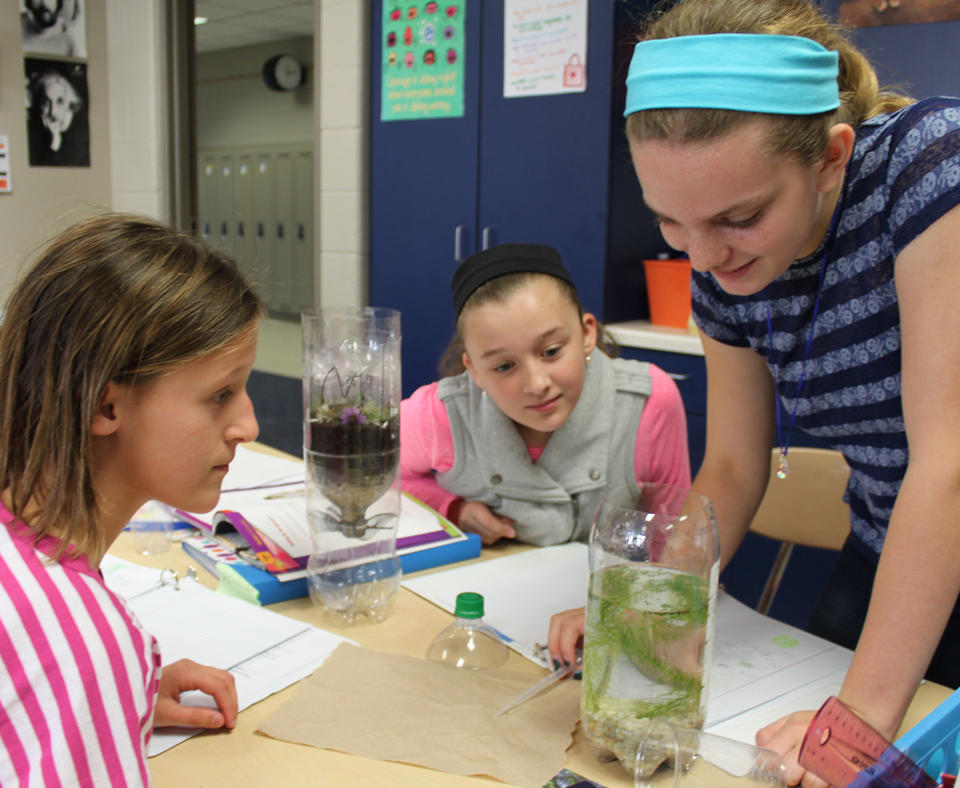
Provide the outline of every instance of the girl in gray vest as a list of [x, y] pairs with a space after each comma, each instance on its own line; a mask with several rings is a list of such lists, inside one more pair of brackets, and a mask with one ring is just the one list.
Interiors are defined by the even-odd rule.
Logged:
[[471, 256], [456, 272], [452, 284], [458, 334], [446, 355], [460, 363], [460, 372], [419, 389], [401, 405], [401, 469], [404, 489], [448, 516], [464, 530], [478, 533], [487, 545], [505, 537], [541, 546], [585, 539], [602, 492], [608, 485], [659, 482], [689, 486], [689, 464], [683, 404], [675, 383], [661, 370], [645, 363], [611, 358], [598, 346], [599, 325], [594, 315], [583, 312], [571, 279], [557, 252], [548, 246], [506, 243]]

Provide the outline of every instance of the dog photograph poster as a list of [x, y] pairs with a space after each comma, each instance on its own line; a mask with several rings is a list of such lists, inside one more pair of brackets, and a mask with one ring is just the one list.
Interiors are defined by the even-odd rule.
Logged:
[[87, 64], [32, 58], [25, 58], [27, 128], [28, 132], [28, 158], [30, 166], [68, 166], [81, 167], [90, 165], [87, 74]]

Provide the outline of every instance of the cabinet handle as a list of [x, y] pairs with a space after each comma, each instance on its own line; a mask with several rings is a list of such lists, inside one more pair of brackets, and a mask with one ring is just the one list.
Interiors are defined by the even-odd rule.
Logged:
[[483, 228], [482, 235], [482, 250], [489, 249], [492, 232], [492, 228], [489, 226]]
[[688, 380], [691, 376], [689, 374], [668, 372], [666, 374], [672, 379], [680, 382]]
[[462, 224], [455, 227], [454, 250], [454, 261], [459, 264], [463, 262], [462, 251], [462, 247], [463, 233], [465, 228]]

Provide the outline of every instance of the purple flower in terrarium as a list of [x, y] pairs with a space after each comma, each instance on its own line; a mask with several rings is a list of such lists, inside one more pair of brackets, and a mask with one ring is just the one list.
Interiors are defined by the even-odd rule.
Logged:
[[342, 424], [355, 423], [363, 424], [367, 422], [367, 417], [359, 408], [347, 407], [340, 413], [340, 420]]

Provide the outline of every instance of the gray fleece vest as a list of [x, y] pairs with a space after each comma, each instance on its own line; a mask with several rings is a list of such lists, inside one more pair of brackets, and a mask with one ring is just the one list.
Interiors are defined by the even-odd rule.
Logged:
[[438, 396], [445, 406], [450, 421], [456, 458], [451, 471], [437, 475], [437, 482], [446, 490], [466, 500], [480, 500], [498, 514], [514, 518], [517, 540], [541, 546], [588, 539], [591, 522], [604, 490], [611, 485], [627, 484], [637, 491], [634, 463], [636, 437], [643, 407], [653, 388], [647, 363], [611, 358], [596, 350], [588, 364], [583, 391], [568, 419], [550, 438], [539, 460], [534, 464], [515, 424], [475, 385], [467, 372], [439, 381]]

